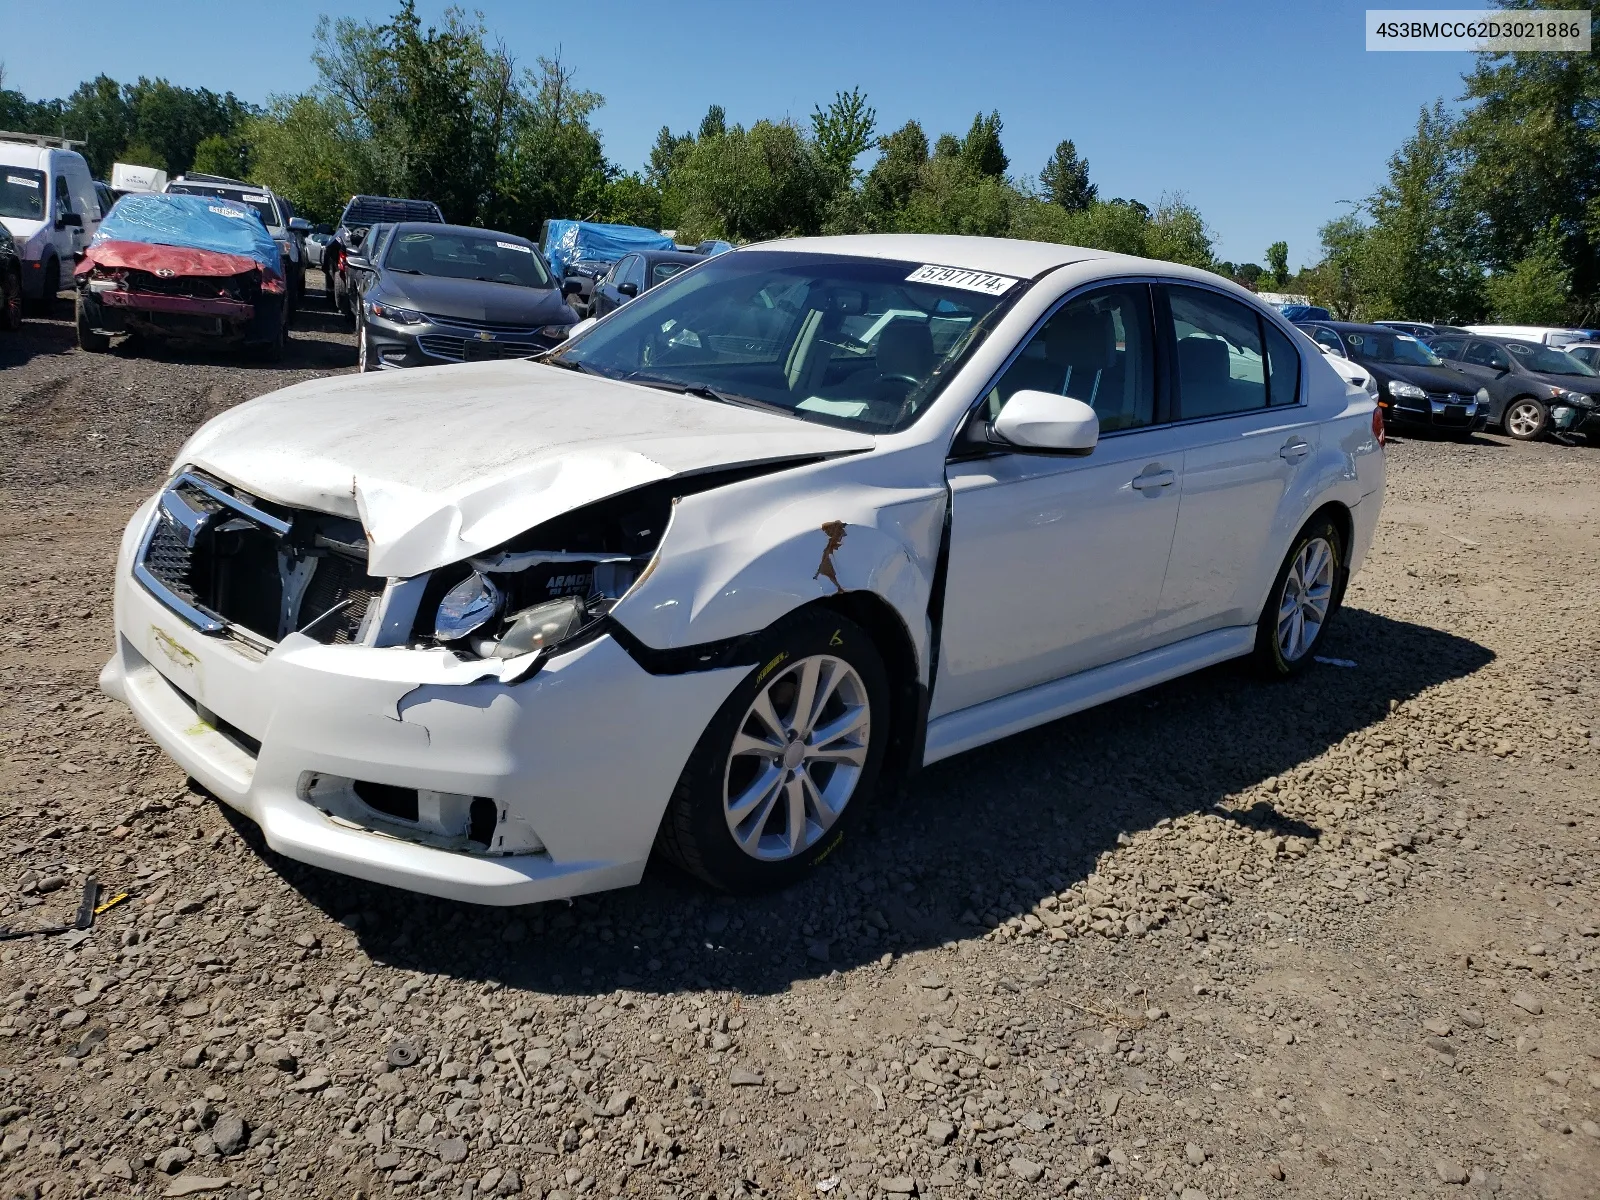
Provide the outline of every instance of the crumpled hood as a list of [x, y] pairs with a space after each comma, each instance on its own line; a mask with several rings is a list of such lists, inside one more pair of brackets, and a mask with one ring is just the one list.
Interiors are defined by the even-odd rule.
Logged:
[[548, 324], [573, 324], [578, 318], [557, 287], [533, 288], [500, 283], [427, 276], [410, 276], [386, 272], [372, 298], [429, 314], [497, 324], [536, 326]]
[[370, 542], [369, 571], [376, 576], [410, 577], [477, 554], [562, 513], [657, 480], [732, 466], [871, 449], [872, 436], [523, 361], [508, 360], [313, 380], [241, 404], [206, 423], [180, 450], [174, 465], [198, 467], [267, 500], [361, 520]]

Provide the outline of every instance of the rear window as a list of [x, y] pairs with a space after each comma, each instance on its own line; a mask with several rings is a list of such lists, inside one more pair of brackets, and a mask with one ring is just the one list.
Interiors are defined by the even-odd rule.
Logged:
[[171, 193], [206, 196], [213, 196], [253, 211], [266, 227], [274, 227], [281, 224], [273, 204], [271, 196], [265, 193], [200, 184], [181, 183], [168, 185], [167, 191]]
[[0, 167], [0, 217], [34, 220], [43, 220], [45, 213], [46, 178], [43, 172], [31, 169], [11, 167]]

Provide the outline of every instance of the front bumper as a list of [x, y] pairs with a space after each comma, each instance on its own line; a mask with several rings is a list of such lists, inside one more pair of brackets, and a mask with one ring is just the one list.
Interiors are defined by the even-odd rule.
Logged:
[[1551, 402], [1551, 424], [1554, 429], [1563, 433], [1581, 433], [1592, 436], [1600, 435], [1600, 407], [1582, 407], [1557, 400]]
[[529, 358], [552, 349], [566, 337], [544, 337], [537, 330], [509, 332], [427, 322], [402, 325], [369, 316], [365, 320], [371, 358], [381, 370], [509, 358]]
[[[553, 657], [537, 674], [515, 685], [489, 679], [463, 683], [461, 665], [443, 651], [321, 644], [293, 634], [268, 653], [193, 629], [130, 575], [130, 557], [150, 511], [147, 504], [135, 515], [117, 572], [115, 652], [100, 676], [103, 691], [128, 704], [146, 731], [183, 770], [261, 827], [268, 846], [290, 858], [360, 878], [455, 900], [496, 905], [524, 904], [634, 884], [642, 874], [669, 796], [697, 740], [746, 668], [651, 676], [608, 636]], [[446, 796], [488, 797], [503, 815], [535, 833], [545, 851], [494, 856], [480, 850], [442, 849], [380, 814], [365, 822], [318, 802], [328, 779], [359, 781]]]
[[1454, 433], [1476, 433], [1486, 428], [1488, 421], [1488, 405], [1478, 403], [1455, 405], [1431, 400], [1397, 399], [1385, 398], [1379, 402], [1387, 424], [1417, 428], [1425, 428]]

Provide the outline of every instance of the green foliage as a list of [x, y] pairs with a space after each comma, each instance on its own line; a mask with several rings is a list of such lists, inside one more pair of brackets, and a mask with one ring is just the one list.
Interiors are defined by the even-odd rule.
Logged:
[[197, 172], [245, 179], [249, 173], [249, 146], [241, 136], [230, 137], [213, 133], [200, 141], [196, 148], [191, 170]]
[[1045, 196], [1050, 202], [1070, 211], [1083, 211], [1097, 200], [1098, 188], [1089, 181], [1087, 160], [1080, 159], [1072, 140], [1062, 140], [1056, 147], [1051, 158], [1040, 174], [1039, 181]]
[[899, 129], [878, 139], [879, 158], [868, 172], [862, 187], [861, 206], [864, 211], [864, 228], [885, 231], [898, 228], [900, 213], [904, 210], [917, 186], [923, 168], [930, 158], [928, 140], [919, 123], [912, 119]]
[[1368, 288], [1370, 253], [1370, 231], [1357, 213], [1349, 213], [1325, 224], [1319, 231], [1321, 242], [1321, 259], [1316, 267], [1302, 274], [1305, 292], [1314, 303], [1327, 308], [1338, 320], [1366, 319], [1363, 297]]
[[857, 86], [849, 92], [838, 92], [825, 111], [819, 106], [814, 109], [811, 120], [815, 150], [822, 163], [841, 182], [853, 183], [856, 179], [855, 160], [871, 146], [876, 120], [876, 113]]
[[698, 139], [674, 175], [672, 185], [680, 200], [679, 235], [686, 241], [713, 238], [746, 241], [819, 232], [838, 182], [822, 162], [810, 140], [791, 122], [758, 121], [749, 131], [736, 124], [721, 135]]
[[1002, 179], [977, 171], [964, 155], [954, 157], [936, 156], [924, 164], [906, 206], [899, 212], [897, 228], [903, 232], [1005, 236], [1010, 229], [1014, 192]]
[[[1276, 241], [1267, 248], [1265, 256], [1267, 260], [1267, 282], [1275, 289], [1282, 288], [1288, 280], [1288, 247], [1285, 241]], [[1263, 273], [1258, 266], [1255, 271], [1258, 277]]]
[[1571, 272], [1563, 263], [1561, 231], [1553, 221], [1529, 247], [1528, 253], [1508, 270], [1491, 276], [1484, 284], [1493, 319], [1499, 322], [1515, 324], [1561, 325], [1570, 319], [1569, 303]]
[[976, 115], [966, 137], [960, 144], [959, 156], [977, 174], [1002, 180], [1009, 165], [1009, 161], [1002, 147], [1000, 138], [1002, 124], [998, 111], [993, 111], [987, 116], [980, 114]]
[[309, 94], [293, 97], [275, 97], [266, 112], [246, 122], [242, 133], [252, 150], [252, 181], [268, 186], [289, 199], [299, 215], [314, 222], [336, 222], [348, 197], [367, 186], [358, 166], [365, 161], [361, 145], [346, 143], [346, 110], [333, 98]]

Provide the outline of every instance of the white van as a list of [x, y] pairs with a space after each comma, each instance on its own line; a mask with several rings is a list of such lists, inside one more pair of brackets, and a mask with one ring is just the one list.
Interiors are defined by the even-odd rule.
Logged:
[[98, 228], [102, 215], [88, 163], [73, 147], [83, 143], [35, 135], [0, 131], [0, 221], [13, 236], [22, 259], [24, 300], [49, 308]]
[[1538, 343], [1556, 348], [1592, 340], [1591, 332], [1583, 329], [1526, 325], [1468, 325], [1463, 327], [1471, 333], [1486, 337]]

